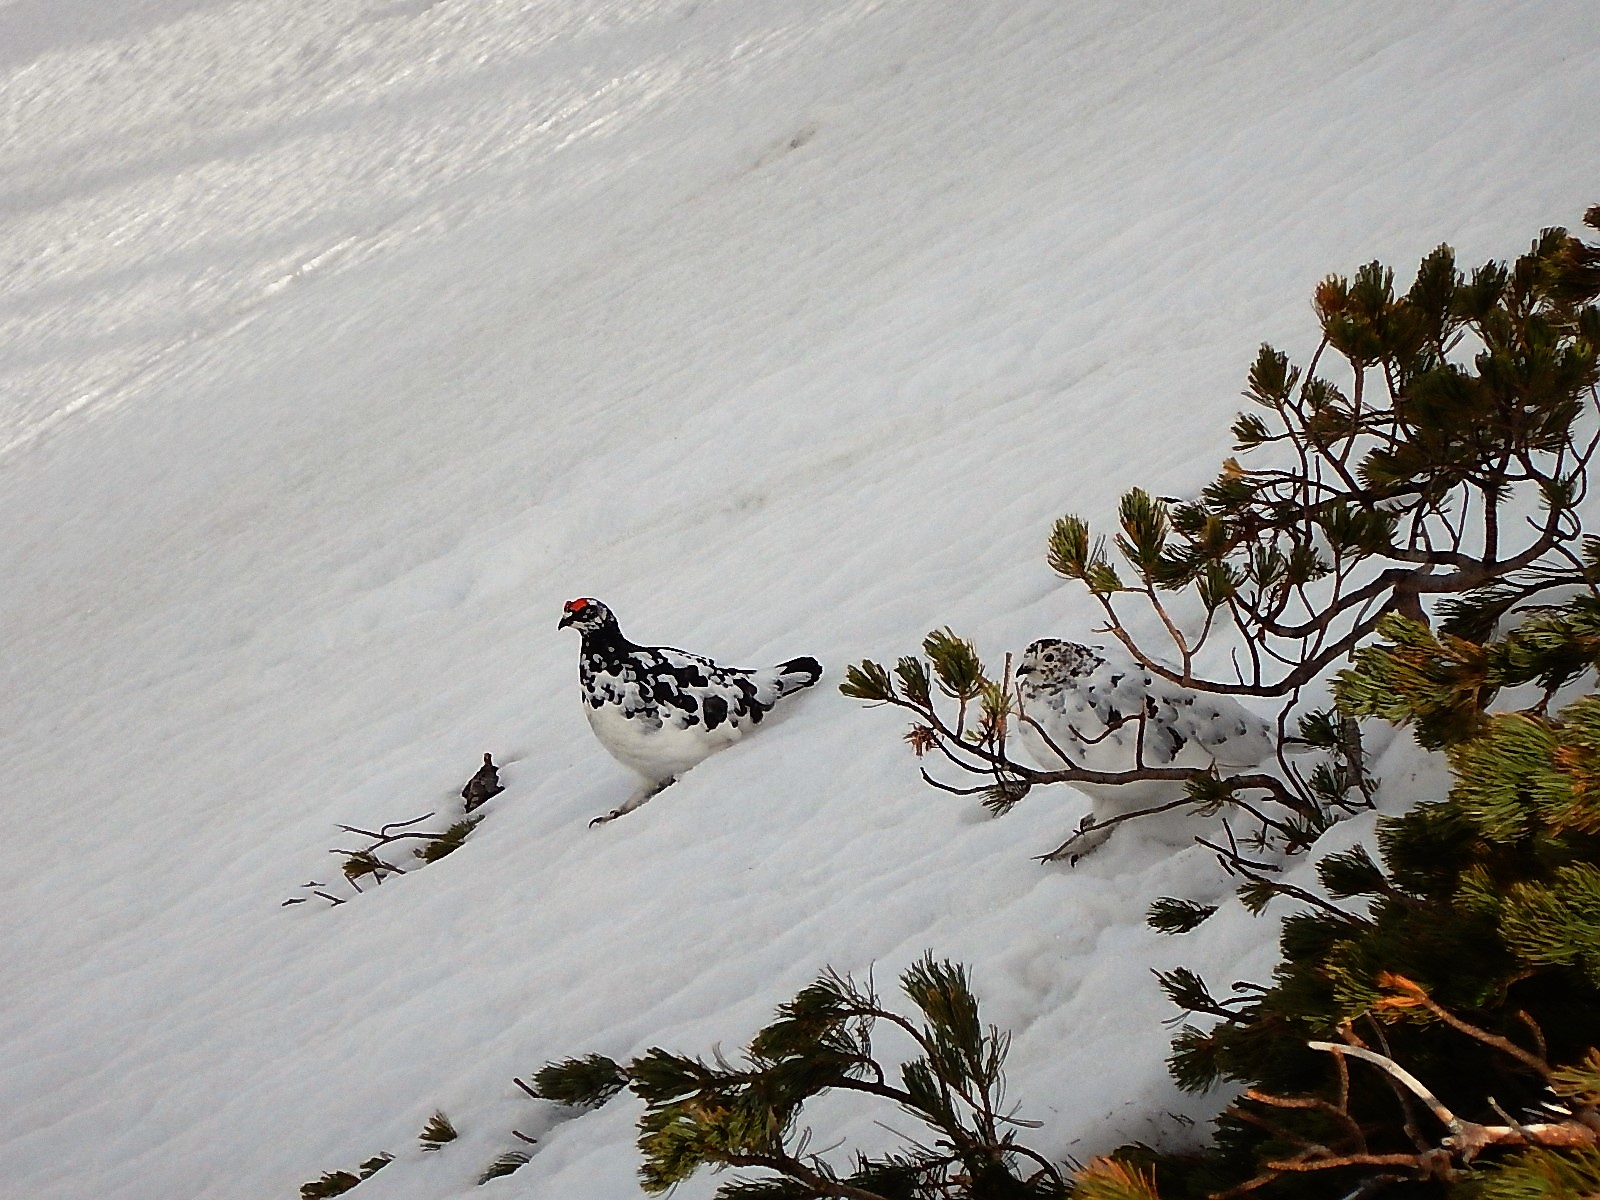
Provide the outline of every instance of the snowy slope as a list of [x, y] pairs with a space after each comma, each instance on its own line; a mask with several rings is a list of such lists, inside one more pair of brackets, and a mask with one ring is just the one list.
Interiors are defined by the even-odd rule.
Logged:
[[[989, 1020], [1015, 1031], [1009, 1095], [1043, 1125], [1029, 1143], [1061, 1157], [1182, 1132], [1214, 1104], [1174, 1093], [1151, 966], [1194, 965], [1221, 982], [1270, 970], [1272, 925], [1228, 910], [1187, 940], [1158, 939], [1141, 922], [1154, 894], [1222, 895], [1214, 863], [1120, 838], [1074, 870], [1032, 864], [1085, 810], [1073, 792], [1034, 796], [1003, 821], [920, 785], [892, 715], [862, 711], [824, 684], [781, 721], [612, 826], [586, 827], [634, 786], [591, 739], [575, 699], [575, 638], [554, 628], [566, 597], [604, 597], [632, 635], [750, 666], [813, 653], [838, 681], [851, 660], [898, 655], [947, 622], [997, 656], [1043, 634], [1084, 632], [1090, 610], [1042, 564], [1043, 534], [1064, 510], [1104, 519], [1126, 485], [1190, 491], [1214, 470], [1246, 365], [1263, 339], [1306, 353], [1314, 282], [1378, 256], [1401, 267], [1445, 239], [1468, 261], [1509, 255], [1595, 201], [1600, 30], [1591, 1], [1300, 4], [908, 0], [0, 0], [0, 791], [13, 841], [0, 886], [0, 1197], [272, 1197], [385, 1149], [400, 1156], [357, 1197], [637, 1196], [628, 1102], [558, 1125], [510, 1081], [570, 1052], [732, 1049], [825, 965], [891, 980], [926, 949], [970, 963]], [[488, 749], [508, 786], [460, 852], [337, 908], [279, 905], [306, 880], [334, 881], [338, 823], [371, 827], [447, 806]], [[840, 1103], [818, 1112], [818, 1145], [891, 1141], [872, 1109]], [[519, 1128], [542, 1136], [532, 1164], [480, 1190], [472, 1183]], [[452, 1116], [462, 1142], [423, 1156], [414, 1138], [435, 1108]]]

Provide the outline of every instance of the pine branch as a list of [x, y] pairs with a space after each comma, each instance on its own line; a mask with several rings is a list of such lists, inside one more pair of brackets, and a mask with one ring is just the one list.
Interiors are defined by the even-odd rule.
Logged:
[[1389, 997], [1380, 1002], [1379, 1007], [1391, 1010], [1413, 1005], [1422, 1007], [1450, 1027], [1485, 1045], [1501, 1051], [1535, 1072], [1548, 1084], [1554, 1081], [1555, 1075], [1548, 1062], [1501, 1036], [1479, 1028], [1452, 1014], [1434, 1001], [1423, 988], [1407, 978], [1391, 972], [1381, 972], [1378, 978], [1379, 985], [1400, 993], [1399, 997]]
[[1576, 1120], [1526, 1125], [1487, 1126], [1460, 1118], [1439, 1100], [1421, 1081], [1387, 1056], [1358, 1047], [1311, 1040], [1307, 1045], [1312, 1049], [1360, 1059], [1377, 1067], [1421, 1101], [1449, 1132], [1439, 1145], [1442, 1149], [1468, 1164], [1489, 1145], [1519, 1145], [1561, 1148], [1595, 1147], [1600, 1144], [1600, 1131]]

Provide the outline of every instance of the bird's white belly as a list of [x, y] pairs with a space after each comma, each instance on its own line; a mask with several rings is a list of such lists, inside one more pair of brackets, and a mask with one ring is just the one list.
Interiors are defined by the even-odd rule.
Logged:
[[648, 719], [626, 717], [620, 707], [608, 704], [597, 708], [585, 704], [585, 713], [596, 738], [614, 758], [652, 783], [663, 782], [693, 767], [709, 755], [739, 739], [743, 732], [730, 721], [709, 732], [701, 726], [679, 728], [670, 722], [657, 726]]

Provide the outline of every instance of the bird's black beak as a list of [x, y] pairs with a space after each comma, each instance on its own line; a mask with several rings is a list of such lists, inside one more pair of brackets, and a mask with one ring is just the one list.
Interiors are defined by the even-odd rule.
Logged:
[[576, 615], [567, 611], [563, 616], [558, 624], [558, 630], [563, 629], [573, 624]]

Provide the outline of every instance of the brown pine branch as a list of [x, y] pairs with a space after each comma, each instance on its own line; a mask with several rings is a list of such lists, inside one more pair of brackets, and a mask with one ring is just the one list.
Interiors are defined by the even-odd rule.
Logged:
[[1418, 1004], [1450, 1027], [1483, 1044], [1502, 1051], [1539, 1075], [1547, 1084], [1553, 1081], [1554, 1073], [1547, 1061], [1515, 1044], [1505, 1037], [1482, 1029], [1452, 1014], [1436, 1003], [1421, 986], [1403, 976], [1390, 972], [1382, 972], [1378, 978], [1379, 985], [1399, 992], [1405, 999], [1402, 1004], [1391, 998], [1379, 1003], [1381, 1007], [1395, 1008], [1410, 1004]]
[[766, 1154], [727, 1154], [718, 1156], [721, 1161], [732, 1167], [752, 1167], [766, 1169], [799, 1181], [814, 1190], [819, 1196], [836, 1198], [840, 1200], [887, 1200], [879, 1193], [857, 1187], [822, 1174], [780, 1149]]
[[1421, 1178], [1448, 1177], [1450, 1171], [1448, 1155], [1440, 1151], [1429, 1151], [1411, 1155], [1401, 1153], [1329, 1155], [1325, 1157], [1293, 1159], [1266, 1163], [1269, 1170], [1281, 1172], [1311, 1172], [1353, 1166], [1389, 1166], [1410, 1168]]
[[1342, 1104], [1337, 1105], [1318, 1097], [1280, 1097], [1251, 1088], [1242, 1094], [1245, 1098], [1267, 1106], [1288, 1109], [1314, 1110], [1329, 1116], [1344, 1127], [1361, 1152], [1366, 1152], [1366, 1141], [1364, 1131]]

